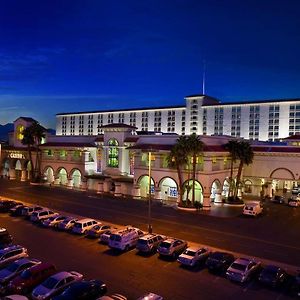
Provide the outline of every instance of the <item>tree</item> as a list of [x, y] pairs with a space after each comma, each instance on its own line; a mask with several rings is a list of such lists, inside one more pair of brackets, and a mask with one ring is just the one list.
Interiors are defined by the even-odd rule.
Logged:
[[179, 205], [182, 205], [183, 191], [183, 182], [182, 167], [188, 163], [187, 139], [187, 137], [185, 136], [180, 136], [177, 140], [175, 145], [172, 148], [167, 158], [168, 163], [170, 167], [176, 167], [178, 176], [179, 184], [178, 190], [179, 196]]
[[34, 145], [34, 138], [33, 134], [32, 129], [31, 127], [28, 127], [24, 129], [22, 133], [23, 135], [22, 144], [27, 146], [27, 148], [29, 159], [31, 166], [30, 175], [31, 179], [33, 179], [34, 171], [33, 167], [32, 152], [32, 148]]
[[194, 133], [188, 137], [187, 140], [187, 144], [188, 152], [191, 156], [192, 160], [192, 203], [194, 206], [195, 198], [195, 188], [196, 172], [197, 158], [203, 151], [203, 143], [195, 133]]
[[241, 176], [244, 165], [248, 165], [252, 163], [253, 162], [254, 154], [253, 150], [250, 143], [247, 141], [242, 141], [244, 140], [240, 141], [239, 140], [238, 147], [237, 156], [239, 160], [239, 164], [236, 182], [234, 194], [234, 199], [236, 199], [239, 187], [240, 187], [241, 183]]
[[[34, 121], [30, 126], [25, 128], [23, 132], [23, 136], [22, 143], [28, 147], [28, 152], [29, 158], [31, 165], [31, 178], [36, 181], [40, 179], [41, 169], [41, 155], [39, 147], [40, 143], [41, 145], [42, 140], [45, 136], [45, 129], [36, 121]], [[33, 164], [32, 155], [32, 150], [31, 152], [32, 147], [34, 147], [36, 152], [36, 159], [35, 164]]]
[[229, 185], [229, 191], [228, 196], [232, 196], [232, 193], [234, 188], [233, 171], [234, 163], [237, 161], [238, 157], [239, 141], [237, 140], [230, 140], [225, 146], [225, 148], [229, 151], [231, 160], [230, 172]]

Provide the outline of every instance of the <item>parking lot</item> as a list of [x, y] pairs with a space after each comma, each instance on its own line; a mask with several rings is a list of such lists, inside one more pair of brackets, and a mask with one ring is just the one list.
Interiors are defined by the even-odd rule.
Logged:
[[107, 283], [109, 293], [118, 292], [128, 296], [128, 299], [136, 299], [145, 292], [150, 291], [160, 294], [166, 299], [199, 299], [199, 297], [209, 299], [238, 299], [242, 298], [249, 299], [290, 299], [284, 290], [275, 291], [260, 286], [259, 282], [251, 281], [245, 284], [234, 284], [222, 276], [212, 274], [203, 266], [193, 269], [181, 267], [177, 262], [170, 259], [160, 259], [157, 254], [147, 256], [139, 255], [135, 249], [124, 253], [112, 251], [105, 245], [101, 245], [95, 240], [86, 239], [85, 237], [43, 228], [19, 217], [11, 217], [6, 214], [0, 214], [1, 225], [9, 230], [16, 242], [28, 248], [30, 257], [53, 263], [61, 270], [75, 270], [83, 274], [88, 278], [95, 278], [100, 279]]

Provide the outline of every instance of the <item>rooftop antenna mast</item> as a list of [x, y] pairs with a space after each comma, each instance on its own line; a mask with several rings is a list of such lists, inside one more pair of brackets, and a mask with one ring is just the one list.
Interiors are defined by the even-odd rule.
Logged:
[[202, 95], [205, 95], [205, 88], [206, 72], [206, 63], [204, 59], [203, 62], [203, 69], [202, 84]]

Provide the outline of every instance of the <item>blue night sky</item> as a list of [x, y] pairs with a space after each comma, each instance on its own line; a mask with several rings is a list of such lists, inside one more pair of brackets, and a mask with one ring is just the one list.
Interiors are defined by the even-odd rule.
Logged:
[[55, 127], [55, 113], [63, 112], [171, 105], [184, 105], [184, 96], [202, 92], [203, 61], [206, 60], [206, 94], [216, 97], [224, 102], [229, 101], [300, 97], [300, 0], [294, 0], [160, 0], [25, 0], [0, 0], [0, 124], [11, 122], [19, 116], [28, 116], [38, 119], [44, 126]]

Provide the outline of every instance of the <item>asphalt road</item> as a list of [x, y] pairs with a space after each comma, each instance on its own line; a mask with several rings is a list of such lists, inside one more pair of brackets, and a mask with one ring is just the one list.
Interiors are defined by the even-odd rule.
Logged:
[[241, 285], [232, 283], [223, 277], [211, 274], [204, 267], [192, 270], [180, 267], [176, 261], [160, 259], [157, 254], [147, 257], [139, 255], [134, 250], [124, 253], [116, 253], [104, 245], [98, 244], [96, 240], [90, 240], [83, 237], [39, 227], [24, 219], [11, 217], [6, 214], [0, 214], [0, 225], [8, 229], [14, 237], [14, 241], [27, 247], [30, 257], [54, 263], [59, 270], [75, 270], [84, 274], [85, 278], [95, 278], [103, 280], [107, 284], [109, 293], [122, 293], [130, 299], [136, 299], [147, 291], [155, 292], [167, 299], [177, 300], [222, 299], [289, 299], [283, 292], [270, 290], [262, 287], [254, 281]]
[[[264, 216], [255, 219], [239, 216], [227, 218], [212, 217], [199, 213], [188, 213], [156, 205], [152, 206], [152, 218], [154, 231], [168, 235], [233, 251], [281, 262], [292, 265], [300, 266], [300, 241], [299, 237], [300, 223], [300, 209], [271, 203], [266, 205]], [[95, 194], [91, 194], [59, 188], [40, 186], [32, 186], [27, 183], [14, 182], [2, 179], [0, 183], [0, 195], [16, 198], [25, 201], [39, 204], [71, 213], [83, 215], [118, 224], [129, 224], [137, 226], [145, 231], [147, 227], [147, 204], [143, 201], [102, 197]]]

